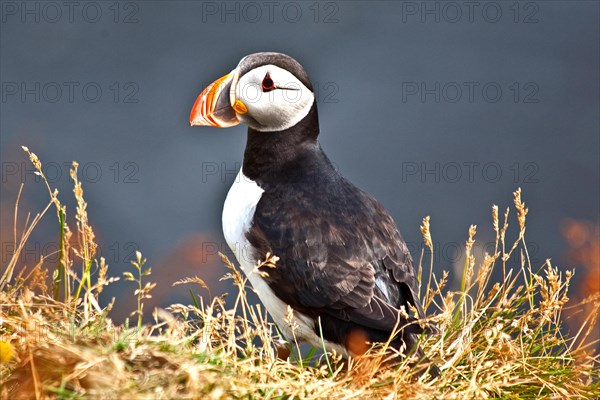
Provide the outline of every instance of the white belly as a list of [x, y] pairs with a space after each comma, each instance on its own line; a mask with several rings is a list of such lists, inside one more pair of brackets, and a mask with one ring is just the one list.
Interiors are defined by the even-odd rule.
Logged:
[[[292, 330], [284, 320], [287, 314], [287, 305], [279, 299], [265, 281], [254, 270], [259, 260], [253, 259], [254, 251], [245, 235], [251, 227], [256, 207], [264, 191], [253, 181], [243, 175], [241, 169], [226, 197], [222, 216], [223, 232], [226, 240], [261, 301], [279, 328], [289, 341], [293, 339]], [[322, 348], [321, 338], [315, 334], [315, 324], [312, 319], [295, 311], [294, 318], [298, 326], [295, 332], [296, 339], [307, 342], [317, 348]], [[326, 346], [344, 354], [346, 350], [341, 346], [326, 341]]]

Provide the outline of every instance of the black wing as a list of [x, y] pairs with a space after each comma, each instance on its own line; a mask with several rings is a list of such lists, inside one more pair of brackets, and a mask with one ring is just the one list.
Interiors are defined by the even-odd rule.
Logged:
[[277, 296], [295, 309], [313, 316], [325, 314], [343, 321], [349, 321], [366, 327], [389, 332], [396, 326], [402, 305], [409, 314], [412, 306], [417, 310], [417, 317], [400, 318], [401, 325], [410, 324], [405, 328], [404, 333], [419, 333], [423, 331], [416, 322], [416, 318], [424, 318], [424, 313], [417, 296], [418, 286], [409, 251], [390, 215], [375, 199], [355, 187], [340, 176], [336, 181], [322, 184], [282, 186], [276, 189], [265, 191], [256, 208], [252, 227], [247, 236], [252, 246], [259, 251], [254, 257], [264, 259], [265, 253], [270, 252], [280, 257], [276, 268], [267, 270], [267, 282]]

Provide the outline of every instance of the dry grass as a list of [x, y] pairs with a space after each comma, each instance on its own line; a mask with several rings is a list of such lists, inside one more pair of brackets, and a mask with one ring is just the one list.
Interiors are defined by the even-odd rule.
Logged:
[[[224, 279], [232, 279], [239, 291], [233, 308], [227, 308], [221, 295], [206, 303], [193, 295], [189, 305], [175, 304], [165, 310], [153, 310], [154, 324], [141, 325], [144, 300], [151, 296], [150, 272], [141, 254], [133, 261], [134, 269], [124, 277], [136, 284], [137, 309], [132, 313], [138, 318], [134, 327], [113, 325], [109, 315], [112, 304], [102, 308], [97, 299], [103, 288], [120, 278], [110, 276], [105, 260], [96, 258], [93, 228], [88, 223], [86, 202], [73, 165], [74, 192], [77, 202], [74, 234], [68, 227], [65, 208], [44, 178], [38, 157], [26, 150], [48, 187], [50, 202], [36, 217], [26, 219], [25, 228], [17, 235], [18, 201], [15, 210], [14, 237], [16, 252], [0, 276], [0, 397], [4, 399], [40, 398], [209, 398], [427, 398], [454, 399], [479, 398], [594, 398], [600, 395], [598, 356], [591, 351], [598, 344], [588, 339], [599, 323], [600, 293], [594, 293], [579, 304], [569, 304], [567, 294], [572, 272], [562, 274], [547, 260], [540, 268], [530, 265], [525, 238], [526, 209], [519, 190], [513, 194], [519, 238], [513, 243], [507, 243], [509, 208], [501, 219], [496, 205], [492, 209], [492, 228], [496, 235], [496, 251], [477, 261], [472, 252], [477, 227], [471, 226], [465, 246], [467, 251], [460, 292], [446, 290], [447, 272], [436, 278], [432, 263], [422, 269], [423, 253], [419, 267], [420, 278], [426, 269], [424, 304], [437, 312], [431, 317], [442, 331], [439, 336], [424, 337], [421, 343], [428, 357], [441, 367], [442, 376], [432, 381], [414, 375], [408, 367], [409, 358], [396, 368], [382, 367], [385, 349], [380, 346], [369, 350], [364, 357], [343, 362], [335, 354], [324, 354], [311, 361], [297, 357], [291, 361], [279, 359], [274, 345], [280, 339], [261, 306], [247, 303], [247, 280], [229, 260], [222, 257], [228, 272]], [[43, 258], [29, 270], [18, 264], [19, 254], [39, 219], [52, 208], [56, 209], [61, 240], [59, 264], [47, 266]], [[561, 329], [562, 311], [584, 307], [589, 311], [578, 331], [566, 336]], [[428, 216], [421, 227], [426, 246], [433, 250]], [[200, 278], [191, 278], [176, 283], [206, 286]], [[494, 269], [502, 272], [503, 281], [491, 282]], [[272, 256], [262, 264], [277, 263]], [[510, 264], [515, 258], [521, 258], [515, 266]], [[288, 323], [295, 324], [291, 312]]]

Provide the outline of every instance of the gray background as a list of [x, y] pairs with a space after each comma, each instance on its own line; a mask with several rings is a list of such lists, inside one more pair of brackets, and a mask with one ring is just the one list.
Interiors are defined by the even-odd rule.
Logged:
[[[599, 215], [599, 7], [597, 1], [401, 2], [211, 2], [189, 1], [80, 2], [76, 4], [1, 1], [0, 77], [2, 90], [0, 135], [2, 166], [2, 267], [10, 254], [13, 206], [20, 182], [26, 182], [22, 210], [40, 211], [47, 199], [43, 186], [37, 182], [19, 145], [26, 145], [39, 155], [70, 214], [72, 229], [74, 208], [67, 163], [78, 160], [91, 220], [113, 275], [122, 275], [135, 248], [140, 248], [153, 268], [153, 280], [160, 280], [154, 303], [189, 302], [188, 287], [170, 288], [170, 282], [195, 274], [207, 280], [214, 295], [230, 289], [217, 281], [224, 271], [214, 251], [226, 249], [220, 227], [221, 206], [241, 161], [245, 142], [245, 126], [228, 129], [189, 127], [188, 118], [193, 101], [206, 84], [231, 70], [244, 55], [258, 51], [278, 51], [290, 54], [305, 66], [318, 91], [322, 146], [344, 175], [380, 200], [390, 210], [418, 260], [421, 244], [419, 225], [423, 217], [430, 214], [437, 252], [435, 270], [453, 270], [462, 264], [462, 250], [469, 224], [478, 224], [479, 249], [493, 240], [490, 215], [491, 205], [512, 206], [512, 191], [521, 186], [529, 209], [527, 234], [535, 266], [550, 258], [563, 269], [567, 268], [561, 225], [568, 217], [597, 223]], [[23, 260], [29, 266], [40, 254], [51, 252], [57, 228], [53, 210], [46, 217]], [[117, 296], [116, 317], [130, 312], [131, 284], [119, 282], [106, 295]]]

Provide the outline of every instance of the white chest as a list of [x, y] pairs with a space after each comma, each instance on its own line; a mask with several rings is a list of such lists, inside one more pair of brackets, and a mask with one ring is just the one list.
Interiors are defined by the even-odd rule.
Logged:
[[241, 169], [229, 191], [225, 201], [222, 217], [223, 232], [227, 243], [244, 269], [244, 271], [247, 275], [251, 270], [246, 269], [248, 263], [253, 264], [249, 267], [251, 268], [255, 265], [256, 261], [251, 259], [252, 256], [249, 242], [246, 238], [246, 234], [250, 228], [256, 207], [264, 191], [253, 181], [245, 177]]

